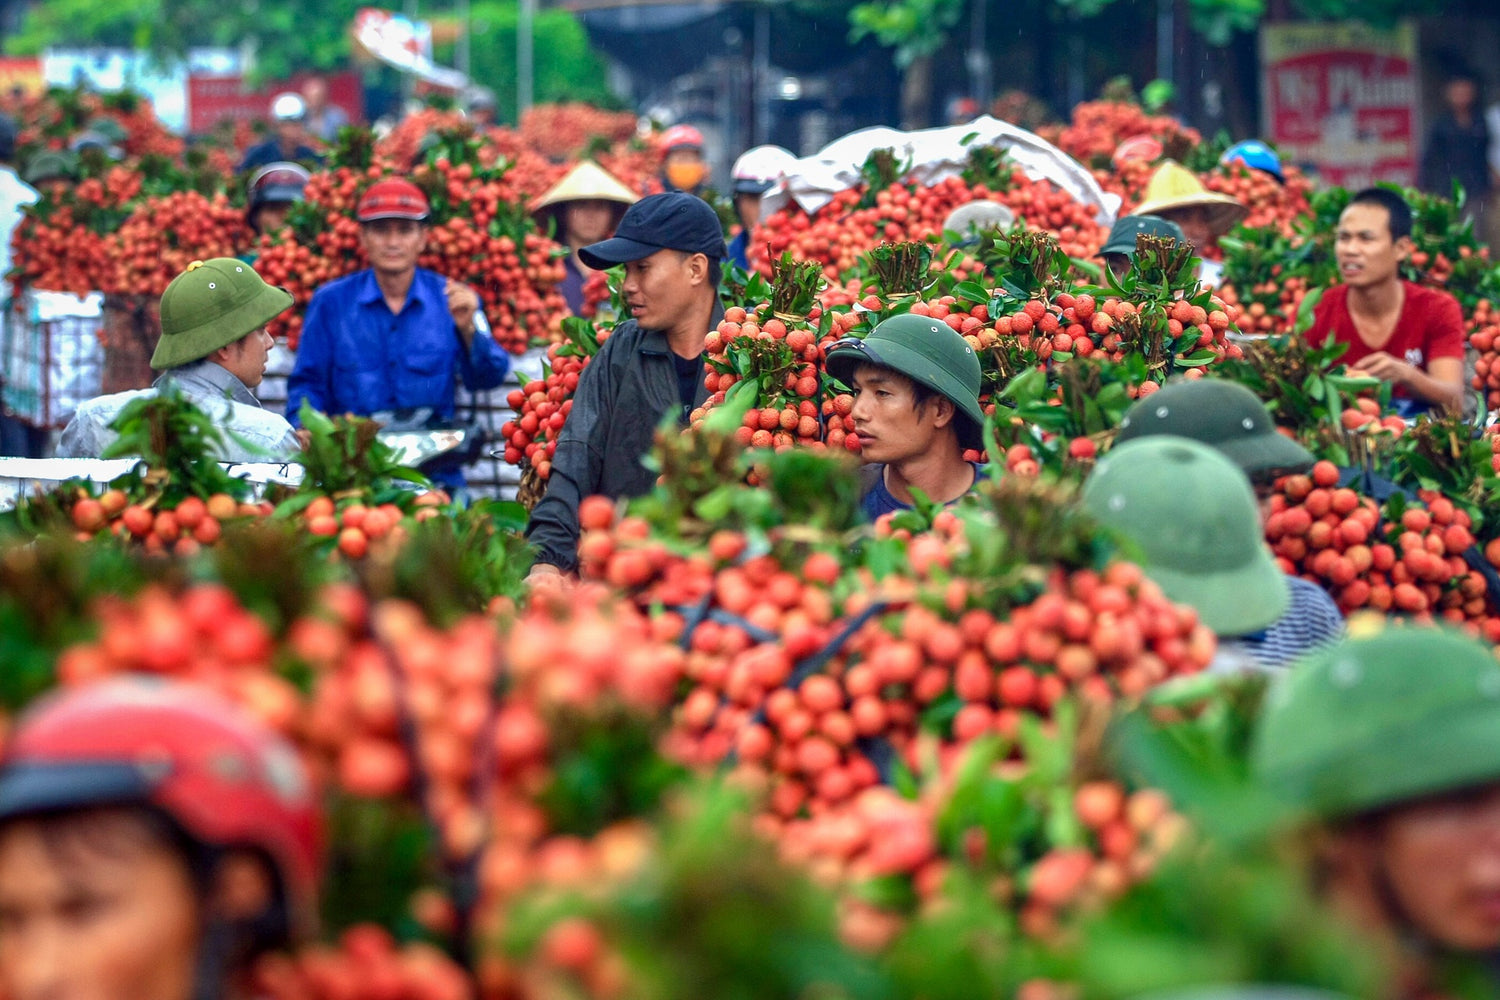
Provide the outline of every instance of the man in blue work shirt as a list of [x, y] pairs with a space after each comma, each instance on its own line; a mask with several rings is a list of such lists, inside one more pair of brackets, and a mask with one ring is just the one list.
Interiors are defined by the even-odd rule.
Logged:
[[[427, 242], [429, 203], [420, 189], [405, 179], [389, 177], [370, 185], [357, 207], [361, 243], [372, 266], [324, 286], [313, 295], [305, 317], [296, 362], [288, 381], [287, 417], [295, 424], [303, 399], [324, 413], [362, 415], [402, 409], [430, 408], [438, 418], [451, 417], [455, 410], [455, 381], [459, 375], [472, 391], [497, 387], [509, 371], [509, 358], [493, 339], [473, 288], [416, 266]], [[440, 478], [449, 486], [462, 486], [461, 472]]]

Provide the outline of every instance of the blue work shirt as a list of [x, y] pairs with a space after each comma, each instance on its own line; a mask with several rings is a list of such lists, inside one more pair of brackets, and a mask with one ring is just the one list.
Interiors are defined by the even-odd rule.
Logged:
[[305, 316], [294, 368], [288, 380], [287, 418], [295, 425], [303, 399], [323, 413], [367, 415], [380, 411], [430, 407], [436, 416], [449, 419], [455, 413], [455, 380], [460, 376], [471, 391], [498, 387], [510, 370], [510, 358], [480, 322], [466, 352], [447, 305], [445, 277], [418, 267], [401, 313], [393, 315], [370, 268], [330, 283], [315, 292]]
[[749, 271], [748, 252], [749, 231], [742, 228], [729, 243], [727, 248], [729, 260], [734, 262], [743, 269]]

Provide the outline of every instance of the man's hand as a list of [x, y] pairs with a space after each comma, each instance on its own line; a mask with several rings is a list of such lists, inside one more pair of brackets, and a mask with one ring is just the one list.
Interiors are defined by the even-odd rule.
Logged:
[[1354, 377], [1364, 376], [1395, 384], [1411, 384], [1413, 374], [1419, 371], [1414, 366], [1383, 351], [1377, 351], [1360, 360], [1357, 367], [1351, 368], [1347, 374]]
[[1348, 375], [1356, 377], [1365, 376], [1405, 387], [1408, 392], [1435, 405], [1457, 412], [1461, 409], [1463, 398], [1463, 361], [1455, 358], [1435, 358], [1430, 361], [1426, 371], [1384, 352], [1375, 352], [1360, 361], [1357, 366], [1349, 368]]
[[544, 563], [536, 563], [531, 569], [523, 582], [528, 588], [540, 586], [547, 587], [554, 587], [566, 585], [568, 579], [558, 567]]
[[305, 451], [310, 446], [311, 438], [311, 434], [309, 430], [305, 428], [297, 428], [294, 432], [299, 448]]
[[475, 328], [475, 319], [479, 306], [478, 294], [471, 288], [450, 278], [447, 281], [445, 289], [448, 307], [456, 327], [466, 346], [470, 345]]

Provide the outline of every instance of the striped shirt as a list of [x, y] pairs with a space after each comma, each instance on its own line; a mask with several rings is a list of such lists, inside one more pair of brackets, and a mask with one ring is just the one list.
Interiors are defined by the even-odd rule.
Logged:
[[1262, 669], [1285, 668], [1306, 653], [1341, 639], [1344, 633], [1344, 619], [1332, 598], [1318, 585], [1295, 576], [1288, 576], [1289, 604], [1284, 616], [1263, 631], [1242, 636], [1220, 638], [1221, 654], [1210, 667], [1216, 670], [1233, 670], [1237, 666]]

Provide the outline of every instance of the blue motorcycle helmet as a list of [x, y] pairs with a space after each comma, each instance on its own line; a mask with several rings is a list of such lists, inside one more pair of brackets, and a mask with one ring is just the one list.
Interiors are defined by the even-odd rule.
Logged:
[[1226, 166], [1238, 163], [1248, 168], [1260, 170], [1271, 175], [1280, 183], [1284, 183], [1285, 179], [1280, 158], [1264, 141], [1251, 139], [1239, 142], [1229, 147], [1221, 157], [1220, 164]]

